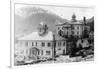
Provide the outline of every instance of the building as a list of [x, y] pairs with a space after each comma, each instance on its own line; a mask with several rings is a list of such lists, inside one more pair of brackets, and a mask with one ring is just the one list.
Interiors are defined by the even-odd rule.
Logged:
[[71, 33], [71, 25], [70, 25], [67, 23], [65, 23], [61, 24], [63, 23], [55, 25], [57, 26], [57, 29], [56, 30], [58, 35], [64, 37], [66, 36], [64, 35], [68, 35], [65, 37], [70, 37]]
[[63, 55], [67, 53], [67, 40], [64, 38], [57, 35], [55, 35], [55, 40], [56, 42], [55, 47], [56, 45], [55, 49], [56, 51], [56, 55]]
[[[86, 20], [86, 19], [84, 16], [83, 21], [80, 21], [76, 19], [76, 15], [74, 14], [73, 13], [72, 18], [71, 20], [64, 23], [59, 23], [56, 25], [57, 27], [56, 31], [57, 29], [57, 34], [63, 37], [68, 38], [72, 38], [70, 37], [77, 38], [82, 38], [84, 33], [84, 31], [85, 29], [87, 33], [90, 29], [91, 28], [87, 25]], [[86, 35], [86, 34], [85, 33], [85, 35]]]
[[27, 61], [31, 60], [35, 61], [47, 59], [54, 58], [55, 55], [59, 55], [67, 53], [66, 52], [66, 40], [61, 40], [63, 39], [59, 38], [60, 39], [59, 41], [57, 36], [54, 36], [54, 34], [52, 32], [48, 31], [48, 29], [47, 25], [41, 22], [39, 25], [38, 30], [37, 32], [34, 32], [30, 34], [20, 38], [17, 40], [17, 44], [14, 46], [16, 46], [15, 49], [15, 60], [16, 58], [15, 62], [20, 60], [21, 61]]

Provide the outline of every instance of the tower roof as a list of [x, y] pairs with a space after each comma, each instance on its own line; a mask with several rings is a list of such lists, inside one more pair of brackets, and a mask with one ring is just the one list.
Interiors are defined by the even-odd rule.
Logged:
[[76, 16], [74, 12], [72, 16], [72, 21], [75, 22], [76, 22]]
[[75, 12], [72, 16], [72, 18], [76, 18]]

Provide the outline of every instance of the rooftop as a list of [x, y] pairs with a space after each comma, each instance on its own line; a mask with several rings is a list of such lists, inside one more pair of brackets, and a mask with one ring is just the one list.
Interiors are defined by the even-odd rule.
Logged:
[[17, 40], [53, 40], [53, 33], [51, 32], [49, 32], [42, 36], [39, 35], [38, 32], [34, 32], [30, 34], [20, 38]]

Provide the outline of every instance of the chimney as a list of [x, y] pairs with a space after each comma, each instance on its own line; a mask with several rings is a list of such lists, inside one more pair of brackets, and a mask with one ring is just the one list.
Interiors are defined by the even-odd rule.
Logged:
[[84, 15], [83, 20], [83, 21], [86, 26], [86, 17]]

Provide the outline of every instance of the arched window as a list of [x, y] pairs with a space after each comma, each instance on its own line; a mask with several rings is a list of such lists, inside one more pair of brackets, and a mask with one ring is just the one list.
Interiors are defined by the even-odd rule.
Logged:
[[58, 33], [61, 37], [62, 35], [62, 31], [60, 29]]

